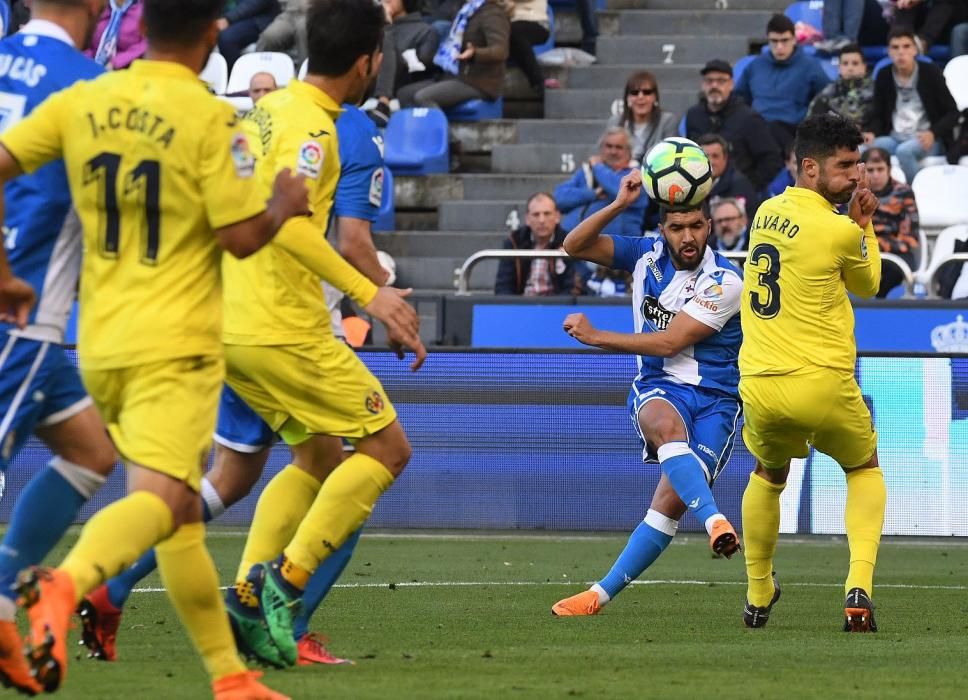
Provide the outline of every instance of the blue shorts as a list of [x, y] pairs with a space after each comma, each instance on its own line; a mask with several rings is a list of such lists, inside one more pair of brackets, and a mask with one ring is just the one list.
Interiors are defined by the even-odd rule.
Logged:
[[86, 391], [76, 368], [60, 345], [51, 342], [34, 340], [3, 333], [0, 337], [0, 471], [5, 471], [10, 462], [36, 428], [58, 424], [76, 415], [93, 403]]
[[664, 400], [675, 409], [684, 423], [690, 448], [700, 459], [706, 468], [708, 481], [711, 485], [728, 462], [732, 449], [742, 406], [739, 399], [690, 385], [684, 385], [661, 379], [644, 380], [637, 378], [633, 383], [627, 402], [631, 419], [643, 445], [643, 460], [647, 462], [658, 462], [654, 448], [646, 443], [639, 424], [638, 415], [642, 407], [651, 400]]
[[224, 384], [220, 399], [216, 429], [214, 437], [215, 442], [238, 452], [254, 453], [272, 445], [279, 438], [270, 427], [228, 384]]

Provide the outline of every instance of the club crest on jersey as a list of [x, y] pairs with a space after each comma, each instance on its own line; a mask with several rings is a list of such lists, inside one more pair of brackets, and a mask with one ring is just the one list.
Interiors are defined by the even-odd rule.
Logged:
[[377, 415], [384, 409], [384, 402], [382, 397], [378, 391], [374, 391], [366, 397], [365, 402], [366, 410], [372, 414]]
[[644, 297], [641, 308], [644, 319], [653, 326], [656, 330], [661, 331], [665, 330], [676, 313], [674, 313], [664, 308], [656, 297], [650, 295]]
[[369, 201], [372, 206], [376, 207], [380, 207], [382, 203], [383, 190], [384, 186], [384, 174], [382, 167], [372, 173], [369, 192]]
[[724, 290], [722, 286], [718, 284], [712, 284], [703, 291], [702, 297], [710, 301], [714, 302], [722, 300], [724, 294]]
[[323, 165], [324, 155], [322, 145], [315, 141], [306, 141], [300, 146], [296, 168], [296, 172], [305, 176], [311, 179], [318, 179]]
[[244, 134], [238, 133], [233, 136], [231, 147], [231, 155], [234, 167], [237, 174], [240, 178], [249, 178], [254, 174], [255, 158], [250, 149], [248, 141]]

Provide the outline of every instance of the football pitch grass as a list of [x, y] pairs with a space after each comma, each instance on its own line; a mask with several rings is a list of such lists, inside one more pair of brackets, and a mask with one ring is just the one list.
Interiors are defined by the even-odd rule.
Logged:
[[[740, 621], [745, 589], [742, 558], [712, 560], [704, 536], [680, 536], [640, 583], [629, 588], [596, 617], [554, 618], [549, 606], [604, 574], [625, 543], [625, 535], [492, 534], [366, 533], [341, 580], [317, 613], [312, 628], [329, 635], [334, 654], [355, 659], [355, 666], [303, 667], [266, 673], [269, 685], [296, 698], [572, 698], [576, 697], [719, 698], [966, 698], [965, 661], [968, 656], [968, 540], [885, 540], [881, 550], [875, 596], [879, 634], [851, 635], [841, 632], [846, 545], [842, 537], [790, 538], [781, 540], [776, 566], [783, 593], [766, 629], [746, 630]], [[62, 698], [189, 699], [210, 697], [202, 669], [154, 574], [131, 596], [119, 636], [119, 662], [110, 665], [73, 654]], [[213, 528], [208, 541], [224, 585], [229, 583], [244, 541], [239, 531]], [[72, 534], [51, 558], [59, 561]]]

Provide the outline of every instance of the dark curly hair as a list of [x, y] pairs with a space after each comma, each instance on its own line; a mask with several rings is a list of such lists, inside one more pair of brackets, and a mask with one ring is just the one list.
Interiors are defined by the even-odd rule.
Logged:
[[798, 165], [798, 170], [802, 169], [802, 163], [805, 158], [810, 158], [820, 163], [834, 154], [839, 147], [851, 150], [858, 148], [864, 141], [860, 129], [854, 121], [833, 112], [807, 117], [797, 128], [794, 148]]
[[179, 46], [191, 45], [200, 39], [213, 22], [222, 15], [225, 0], [145, 0], [143, 7], [143, 18], [146, 36], [150, 43]]
[[345, 74], [361, 56], [374, 54], [381, 46], [386, 22], [382, 5], [371, 0], [313, 0], [310, 4], [307, 15], [308, 72], [333, 78]]

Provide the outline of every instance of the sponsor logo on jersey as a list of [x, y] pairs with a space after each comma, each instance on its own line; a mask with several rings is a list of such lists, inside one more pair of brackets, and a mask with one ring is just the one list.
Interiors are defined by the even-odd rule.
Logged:
[[648, 266], [653, 275], [658, 282], [663, 281], [663, 276], [661, 272], [655, 262], [655, 259], [651, 257], [648, 257]]
[[306, 141], [300, 147], [296, 167], [296, 172], [305, 176], [311, 179], [318, 179], [322, 168], [324, 157], [322, 145], [315, 141]]
[[244, 134], [240, 133], [236, 133], [233, 137], [231, 147], [231, 156], [236, 173], [241, 178], [249, 178], [254, 174], [255, 158], [250, 149], [248, 141]]
[[375, 207], [380, 207], [382, 203], [382, 199], [384, 184], [384, 173], [382, 167], [372, 173], [369, 192], [369, 203]]
[[724, 290], [722, 286], [718, 284], [713, 284], [705, 289], [702, 294], [703, 298], [713, 301], [719, 301], [723, 298]]
[[642, 304], [641, 311], [646, 322], [652, 325], [656, 330], [661, 331], [666, 329], [675, 314], [663, 307], [655, 296], [648, 295], [644, 297]]
[[366, 410], [372, 414], [377, 415], [384, 409], [384, 402], [382, 397], [378, 391], [374, 391], [366, 397], [365, 402]]
[[384, 140], [382, 136], [378, 135], [372, 137], [372, 141], [379, 151], [381, 160], [384, 156]]

